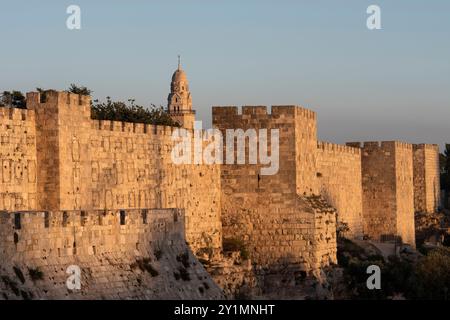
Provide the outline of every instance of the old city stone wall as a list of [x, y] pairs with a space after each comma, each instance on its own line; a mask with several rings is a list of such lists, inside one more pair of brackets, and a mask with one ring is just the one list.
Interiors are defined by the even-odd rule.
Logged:
[[[270, 130], [279, 129], [279, 171], [273, 175], [261, 175], [260, 169], [268, 165], [234, 164], [224, 164], [221, 169], [222, 197], [222, 220], [224, 239], [235, 239], [243, 241], [256, 265], [273, 270], [285, 265], [297, 265], [297, 271], [311, 271], [336, 261], [335, 212], [315, 191], [317, 191], [315, 159], [315, 152], [308, 154], [313, 145], [310, 139], [314, 139], [315, 117], [314, 112], [293, 106], [274, 106], [270, 115], [264, 107], [242, 107], [242, 114], [238, 114], [238, 107], [213, 107], [213, 125], [223, 133], [225, 145], [226, 130], [235, 128], [248, 129], [267, 129], [270, 135]], [[271, 140], [268, 147], [269, 153], [273, 142]], [[247, 143], [245, 149], [248, 155], [249, 148]], [[295, 137], [301, 137], [300, 142], [296, 141]], [[317, 147], [314, 140], [314, 152]], [[304, 175], [299, 174], [300, 169]]]
[[109, 121], [90, 120], [90, 101], [88, 97], [62, 92], [49, 91], [43, 97], [37, 93], [27, 94], [27, 106], [36, 111], [37, 117], [38, 146], [37, 150], [38, 158], [40, 164], [38, 181], [39, 199], [37, 207], [31, 209], [46, 210], [67, 210], [157, 208], [185, 208], [187, 239], [194, 251], [219, 252], [221, 245], [220, 200], [220, 170], [218, 165], [173, 164], [170, 153], [175, 142], [171, 139], [174, 128], [168, 127]]
[[440, 190], [439, 157], [439, 149], [437, 145], [421, 144], [414, 144], [413, 149], [414, 185], [414, 206], [416, 212], [432, 213], [437, 211], [440, 203]]
[[317, 147], [317, 173], [320, 189], [320, 193], [337, 211], [338, 222], [342, 222], [347, 224], [349, 229], [344, 235], [350, 238], [362, 238], [363, 234], [362, 195], [361, 156], [360, 149], [346, 146], [333, 144], [325, 142], [318, 142]]
[[0, 210], [26, 210], [36, 208], [36, 196], [37, 192], [36, 177], [37, 173], [36, 160], [36, 145], [35, 116], [34, 111], [12, 108], [0, 108], [0, 159], [1, 163], [0, 178]]
[[221, 246], [220, 197], [220, 169], [218, 165], [174, 164], [171, 158], [171, 153], [174, 143], [171, 137], [173, 128], [127, 124], [117, 122], [101, 121], [92, 121], [93, 127], [91, 133], [90, 147], [92, 151], [91, 166], [92, 206], [96, 208], [140, 208], [144, 207], [159, 208], [184, 208], [186, 213], [186, 220], [187, 238], [193, 249], [204, 251], [210, 249], [219, 250]]
[[[192, 253], [187, 245], [184, 235], [184, 214], [182, 210], [168, 209], [132, 209], [128, 210], [104, 210], [0, 213], [0, 258], [2, 262], [0, 269], [0, 299], [180, 299], [217, 299], [222, 297], [221, 291]], [[81, 271], [81, 290], [69, 290], [65, 283], [71, 274], [66, 272], [70, 266], [78, 266]]]
[[[1, 259], [8, 262], [1, 269], [0, 291], [9, 297], [74, 297], [61, 282], [67, 278], [64, 266], [77, 263], [86, 271], [85, 280], [89, 288], [75, 297], [187, 298], [218, 297], [218, 292], [191, 253], [211, 261], [221, 258], [222, 238], [244, 244], [254, 266], [245, 269], [244, 281], [251, 279], [265, 282], [261, 287], [277, 290], [292, 282], [296, 283], [307, 274], [315, 274], [322, 267], [336, 262], [336, 220], [347, 223], [350, 229], [344, 236], [360, 239], [364, 234], [377, 241], [401, 237], [404, 242], [414, 245], [414, 211], [435, 212], [439, 203], [438, 146], [387, 142], [352, 143], [342, 146], [317, 141], [317, 121], [315, 112], [296, 106], [274, 106], [268, 114], [266, 106], [243, 107], [240, 114], [237, 107], [213, 107], [213, 125], [223, 133], [224, 151], [227, 144], [226, 133], [227, 129], [268, 129], [268, 154], [275, 150], [270, 137], [273, 129], [279, 130], [279, 168], [275, 175], [263, 175], [261, 169], [271, 166], [261, 163], [261, 143], [256, 143], [257, 164], [249, 163], [250, 144], [245, 144], [246, 164], [174, 164], [171, 155], [175, 142], [172, 136], [175, 128], [122, 122], [90, 120], [90, 97], [63, 92], [27, 93], [27, 110], [0, 108], [0, 154], [2, 167], [0, 171], [0, 210], [7, 210], [1, 216]], [[183, 280], [179, 266], [180, 254], [187, 251], [191, 259], [193, 286]], [[31, 281], [26, 274], [29, 267], [43, 269], [44, 281]], [[154, 253], [163, 245], [168, 260], [158, 260]], [[24, 282], [13, 267], [19, 268], [26, 278]], [[172, 270], [179, 270], [175, 280], [169, 277]], [[162, 277], [152, 276], [152, 268], [156, 268]], [[234, 159], [239, 141], [234, 140]], [[248, 134], [246, 142], [257, 138]], [[189, 143], [193, 151], [196, 142]]]

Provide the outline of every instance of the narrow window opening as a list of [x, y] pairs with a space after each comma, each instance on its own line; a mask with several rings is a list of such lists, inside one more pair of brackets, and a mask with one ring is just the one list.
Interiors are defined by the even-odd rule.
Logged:
[[49, 219], [50, 221], [49, 213], [47, 210], [44, 214], [44, 226], [45, 228], [49, 228], [49, 221], [50, 223]]
[[20, 230], [21, 228], [21, 213], [15, 213], [14, 218], [14, 222], [15, 228], [16, 230]]
[[143, 209], [142, 212], [142, 214], [143, 224], [147, 224], [147, 217], [148, 211], [147, 209]]
[[126, 212], [124, 210], [120, 210], [120, 225], [125, 225], [126, 223]]
[[62, 223], [63, 227], [66, 227], [68, 223], [68, 214], [65, 210], [63, 213], [63, 218]]

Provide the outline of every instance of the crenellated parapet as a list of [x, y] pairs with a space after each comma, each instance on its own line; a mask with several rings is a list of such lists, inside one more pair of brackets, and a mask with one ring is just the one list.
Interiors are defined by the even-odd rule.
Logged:
[[426, 150], [434, 152], [439, 152], [439, 146], [436, 144], [413, 144], [414, 151], [415, 150]]
[[27, 108], [32, 108], [36, 105], [41, 104], [63, 104], [72, 107], [90, 107], [91, 103], [91, 97], [86, 95], [77, 94], [63, 91], [48, 90], [43, 92], [29, 92], [26, 96]]
[[341, 145], [327, 142], [319, 141], [317, 143], [317, 148], [322, 151], [330, 152], [334, 153], [342, 153], [355, 155], [359, 155], [361, 154], [361, 150], [359, 148], [350, 146], [348, 145]]
[[0, 123], [4, 123], [5, 124], [9, 122], [7, 121], [25, 121], [34, 122], [35, 120], [35, 115], [34, 110], [23, 109], [17, 108], [4, 107], [0, 107]]
[[248, 116], [252, 116], [252, 118], [256, 118], [260, 117], [264, 119], [268, 118], [277, 119], [281, 117], [294, 117], [298, 116], [303, 118], [315, 120], [316, 118], [316, 114], [314, 111], [304, 108], [300, 106], [292, 105], [279, 105], [277, 106], [272, 106], [269, 114], [267, 106], [242, 106], [241, 110], [236, 106], [213, 106], [212, 109], [213, 117], [228, 117], [230, 116], [235, 117], [236, 120], [242, 119], [246, 119]]
[[[178, 129], [177, 127], [157, 125], [148, 124], [140, 123], [135, 123], [118, 121], [102, 120], [92, 120], [91, 125], [92, 130], [103, 130], [108, 131], [129, 133], [142, 134], [154, 135], [165, 136], [172, 136], [173, 132]], [[193, 131], [188, 129], [184, 129], [188, 131]]]
[[351, 147], [364, 149], [369, 150], [377, 150], [375, 149], [384, 150], [400, 149], [407, 150], [412, 150], [412, 144], [406, 142], [398, 141], [366, 141], [364, 142], [347, 142], [346, 145]]

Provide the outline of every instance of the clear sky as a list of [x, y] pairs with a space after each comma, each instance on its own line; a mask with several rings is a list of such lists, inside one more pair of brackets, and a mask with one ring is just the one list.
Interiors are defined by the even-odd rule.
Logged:
[[[438, 143], [450, 142], [450, 0], [392, 0], [266, 1], [258, 0], [196, 1], [192, 0], [168, 1], [56, 0], [26, 1], [22, 0], [0, 1], [0, 89], [30, 91], [37, 87], [63, 90], [73, 83], [87, 86], [94, 91], [94, 98], [111, 97], [122, 100], [134, 98], [140, 103], [166, 105], [171, 75], [176, 68], [178, 54], [182, 55], [183, 66], [188, 75], [195, 109], [207, 128], [211, 125], [211, 105], [264, 105], [297, 104], [318, 112], [319, 138], [340, 144], [346, 141], [398, 139], [413, 142]], [[72, 4], [81, 6], [82, 29], [74, 32], [66, 28], [66, 8]], [[372, 4], [381, 6], [382, 30], [369, 31], [366, 26], [367, 7]]]

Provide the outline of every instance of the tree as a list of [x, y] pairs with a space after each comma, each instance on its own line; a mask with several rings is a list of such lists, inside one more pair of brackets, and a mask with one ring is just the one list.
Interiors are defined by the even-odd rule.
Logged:
[[17, 108], [22, 108], [22, 109], [26, 108], [26, 99], [24, 95], [19, 91], [14, 90], [12, 91], [5, 91], [1, 94], [0, 99], [0, 106], [5, 106]]
[[134, 99], [129, 99], [127, 103], [119, 101], [112, 101], [110, 97], [106, 97], [106, 102], [99, 102], [98, 100], [94, 100], [91, 108], [91, 117], [94, 119], [101, 120], [120, 121], [136, 123], [142, 123], [158, 125], [174, 126], [179, 127], [179, 124], [172, 119], [162, 106], [158, 107], [152, 104], [150, 108], [147, 108], [140, 105], [136, 105]]
[[450, 299], [449, 293], [450, 287], [450, 248], [442, 247], [433, 250], [420, 260], [417, 266], [416, 277], [416, 288], [418, 298], [430, 300], [431, 299], [446, 300]]
[[78, 86], [74, 84], [71, 84], [68, 90], [69, 92], [77, 94], [90, 96], [93, 92], [93, 91], [84, 86]]

